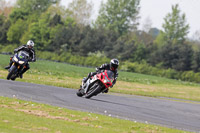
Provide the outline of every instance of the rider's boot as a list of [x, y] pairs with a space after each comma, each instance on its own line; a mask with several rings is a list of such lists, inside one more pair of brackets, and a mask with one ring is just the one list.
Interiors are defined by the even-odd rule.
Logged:
[[5, 69], [9, 69], [11, 66], [13, 62], [12, 63], [12, 59], [11, 57], [9, 65], [5, 67]]
[[5, 67], [5, 69], [9, 69], [10, 67], [10, 65], [9, 65]]
[[22, 80], [23, 77], [23, 74], [30, 68], [25, 67], [19, 74], [19, 76]]
[[22, 80], [23, 77], [23, 74], [20, 73], [19, 76]]

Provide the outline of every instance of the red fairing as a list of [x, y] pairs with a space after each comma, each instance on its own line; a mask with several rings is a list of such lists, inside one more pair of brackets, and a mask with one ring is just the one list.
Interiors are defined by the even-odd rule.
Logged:
[[110, 88], [108, 87], [112, 86], [112, 79], [110, 79], [107, 73], [107, 70], [105, 70], [105, 71], [96, 75], [99, 80], [104, 84], [106, 88]]

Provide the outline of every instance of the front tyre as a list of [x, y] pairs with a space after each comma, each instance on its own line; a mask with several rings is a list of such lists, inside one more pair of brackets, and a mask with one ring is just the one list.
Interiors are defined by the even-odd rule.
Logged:
[[89, 98], [87, 99], [91, 98], [91, 97], [96, 95], [101, 92], [101, 86], [99, 85], [94, 86], [96, 87], [91, 87], [87, 93], [86, 92], [85, 98]]
[[11, 66], [11, 67], [7, 76], [7, 80], [9, 80], [15, 71], [16, 70], [16, 66], [15, 65]]
[[16, 76], [13, 76], [10, 78], [13, 82], [17, 77]]
[[84, 90], [83, 89], [79, 89], [76, 94], [78, 95], [76, 96], [82, 97], [83, 96], [83, 92]]

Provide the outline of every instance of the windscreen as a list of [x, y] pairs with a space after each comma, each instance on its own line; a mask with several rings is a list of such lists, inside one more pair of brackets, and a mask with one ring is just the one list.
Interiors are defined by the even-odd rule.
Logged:
[[18, 53], [18, 57], [22, 59], [28, 59], [29, 58], [29, 54], [25, 51], [21, 51]]
[[112, 71], [108, 70], [107, 71], [108, 78], [113, 79], [114, 79], [114, 73]]

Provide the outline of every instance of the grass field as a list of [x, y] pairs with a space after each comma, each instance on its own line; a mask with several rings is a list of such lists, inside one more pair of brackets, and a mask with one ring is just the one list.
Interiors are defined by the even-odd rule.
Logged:
[[[164, 78], [153, 76], [134, 73], [125, 72], [119, 71], [119, 77], [116, 85], [109, 90], [112, 92], [128, 94], [139, 95], [154, 97], [165, 97], [183, 99], [187, 100], [200, 101], [200, 84], [190, 82], [186, 82]], [[95, 68], [90, 68], [71, 65], [62, 63], [47, 61], [38, 60], [38, 61], [34, 63], [30, 63], [31, 68], [28, 72], [24, 74], [24, 79], [16, 79], [19, 81], [29, 82], [34, 83], [50, 85], [78, 89], [81, 83], [82, 78], [90, 72], [95, 70]], [[9, 55], [0, 55], [1, 62], [0, 63], [0, 78], [6, 79], [8, 71], [4, 70], [4, 66], [8, 65], [9, 59]]]
[[[80, 131], [84, 133], [98, 133], [102, 132], [117, 133], [115, 132], [124, 133], [179, 133], [183, 132], [186, 133], [186, 131], [182, 131], [149, 124], [143, 124], [141, 123], [113, 118], [108, 116], [76, 111], [66, 109], [32, 102], [19, 100], [20, 99], [0, 97], [0, 133], [11, 133], [15, 132], [26, 133], [31, 132], [43, 133], [47, 132], [54, 133], [63, 133], [68, 132], [79, 133]], [[123, 72], [119, 71], [119, 78], [115, 87], [109, 90], [112, 92], [140, 95], [150, 96], [155, 97], [169, 97], [187, 99], [191, 100], [200, 101], [199, 93], [200, 89], [200, 85], [198, 84], [174, 80], [152, 76], [145, 75], [133, 73]], [[67, 64], [47, 61], [38, 60], [38, 61], [34, 63], [30, 63], [31, 69], [25, 74], [23, 79], [16, 79], [19, 81], [50, 85], [56, 86], [73, 88], [78, 89], [81, 82], [82, 77], [86, 76], [90, 71], [94, 71], [96, 69], [92, 68], [80, 67]], [[5, 55], [0, 55], [0, 78], [5, 79], [7, 75], [7, 71], [2, 68], [8, 64], [9, 56]]]
[[81, 133], [139, 133], [186, 133], [186, 131], [182, 131], [158, 126], [148, 124], [144, 124], [136, 122], [114, 118], [108, 116], [102, 115], [70, 110], [58, 107], [55, 107], [43, 104], [39, 104], [37, 103], [19, 100], [14, 98], [10, 98], [0, 97], [0, 133]]

